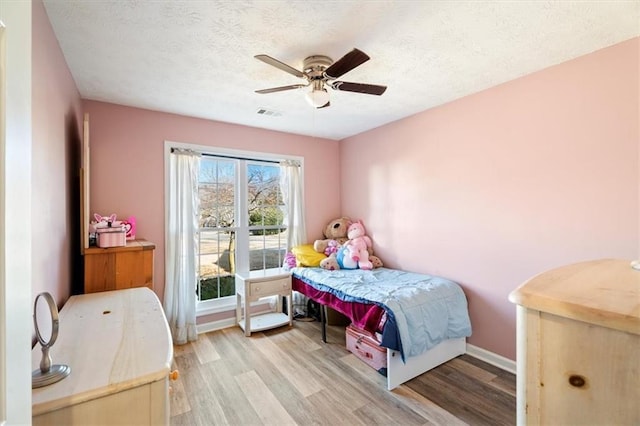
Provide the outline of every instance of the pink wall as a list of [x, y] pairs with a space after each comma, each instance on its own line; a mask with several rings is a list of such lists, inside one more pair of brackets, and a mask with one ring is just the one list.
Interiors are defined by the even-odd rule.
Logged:
[[305, 157], [306, 215], [310, 241], [318, 237], [327, 220], [345, 214], [363, 218], [379, 254], [388, 266], [441, 275], [459, 281], [467, 292], [474, 330], [470, 343], [515, 360], [515, 307], [507, 301], [508, 293], [532, 275], [561, 264], [599, 257], [640, 258], [640, 154], [638, 61], [639, 39], [631, 40], [342, 141], [342, 143], [90, 101], [81, 102], [40, 0], [33, 0], [33, 295], [50, 290], [62, 305], [74, 287], [83, 285], [78, 262], [78, 213], [77, 170], [79, 165], [82, 106], [91, 115], [91, 211], [138, 217], [138, 235], [157, 243], [155, 273], [156, 291], [162, 299], [164, 287], [164, 140]]
[[634, 259], [640, 254], [639, 145], [639, 42], [637, 38], [524, 77], [342, 141], [340, 151], [342, 179], [341, 201], [343, 213], [364, 219], [376, 251], [388, 266], [445, 276], [462, 284], [468, 298], [474, 332], [469, 343], [515, 360], [515, 306], [507, 301], [508, 294], [530, 276], [560, 265], [588, 259], [610, 257]]
[[338, 142], [182, 116], [93, 101], [84, 101], [84, 107], [90, 118], [91, 182], [91, 213], [109, 214], [115, 212], [120, 217], [137, 216], [137, 236], [156, 243], [154, 278], [156, 292], [163, 301], [165, 275], [164, 265], [164, 140], [169, 141], [260, 152], [299, 156], [304, 157], [306, 220], [309, 240], [319, 238], [325, 223], [331, 218], [340, 214], [338, 189], [339, 185]]
[[[80, 96], [49, 22], [44, 6], [40, 0], [33, 0], [32, 7], [32, 190], [32, 298], [42, 291], [49, 291], [60, 305], [65, 302], [73, 289], [81, 285], [81, 269], [79, 219], [79, 179], [82, 115], [82, 106]], [[23, 223], [15, 226], [30, 226]]]

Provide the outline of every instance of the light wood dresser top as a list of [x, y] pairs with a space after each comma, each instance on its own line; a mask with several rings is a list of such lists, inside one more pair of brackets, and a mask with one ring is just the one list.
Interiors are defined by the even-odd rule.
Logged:
[[[33, 416], [60, 408], [108, 395], [156, 381], [165, 379], [169, 373], [173, 356], [171, 335], [160, 303], [154, 292], [146, 287], [88, 294], [71, 297], [60, 312], [59, 337], [50, 351], [54, 364], [68, 364], [71, 368], [71, 374], [60, 382], [32, 391]], [[32, 353], [32, 369], [38, 369], [41, 358], [41, 347], [37, 343]]]
[[640, 334], [640, 272], [630, 267], [631, 260], [604, 259], [573, 264], [548, 271], [533, 277], [511, 293], [508, 299], [512, 302], [533, 309], [593, 324], [636, 334]]

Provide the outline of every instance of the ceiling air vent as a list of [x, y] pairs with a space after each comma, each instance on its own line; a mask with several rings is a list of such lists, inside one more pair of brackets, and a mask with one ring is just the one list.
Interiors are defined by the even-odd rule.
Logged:
[[278, 117], [282, 115], [280, 112], [275, 111], [264, 108], [260, 108], [257, 110], [257, 114], [261, 115], [266, 116]]

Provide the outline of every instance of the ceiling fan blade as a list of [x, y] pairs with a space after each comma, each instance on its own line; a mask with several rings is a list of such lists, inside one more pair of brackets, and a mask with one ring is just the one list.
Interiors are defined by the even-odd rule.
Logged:
[[267, 89], [257, 90], [254, 92], [261, 94], [265, 94], [283, 91], [296, 89], [305, 87], [308, 85], [300, 84], [294, 84], [296, 85], [291, 85], [272, 88]]
[[347, 82], [338, 81], [330, 83], [330, 87], [336, 90], [343, 91], [347, 91], [375, 95], [382, 95], [386, 91], [387, 87], [385, 86], [368, 84]]
[[300, 71], [276, 59], [264, 54], [256, 55], [254, 57], [259, 60], [277, 68], [293, 75], [300, 78], [304, 78], [305, 75]]
[[333, 79], [337, 78], [350, 71], [370, 59], [368, 55], [361, 51], [355, 48], [326, 69], [324, 73], [328, 78]]

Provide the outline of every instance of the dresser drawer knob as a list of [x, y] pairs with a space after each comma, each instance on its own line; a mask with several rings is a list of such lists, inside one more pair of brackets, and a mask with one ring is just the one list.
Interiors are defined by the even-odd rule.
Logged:
[[173, 381], [176, 381], [179, 377], [179, 372], [178, 370], [174, 370], [169, 373], [169, 379]]
[[569, 378], [569, 382], [571, 386], [577, 387], [580, 388], [586, 385], [586, 379], [582, 376], [578, 375], [571, 375]]

